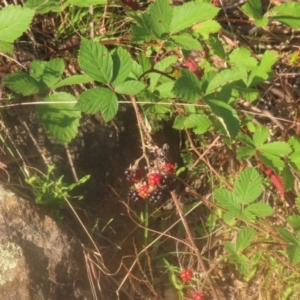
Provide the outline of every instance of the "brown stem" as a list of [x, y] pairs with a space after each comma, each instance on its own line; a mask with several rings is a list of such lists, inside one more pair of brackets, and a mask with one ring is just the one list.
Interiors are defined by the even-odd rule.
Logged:
[[208, 282], [211, 288], [213, 295], [214, 296], [216, 300], [220, 300], [220, 293], [222, 293], [220, 289], [218, 287], [218, 291], [215, 283], [207, 272], [207, 269], [202, 258], [199, 250], [196, 244], [193, 236], [190, 229], [184, 214], [183, 213], [181, 206], [177, 197], [174, 191], [172, 191], [171, 194], [174, 203], [181, 219], [189, 240], [197, 257], [199, 263], [201, 267], [203, 272], [206, 274]]

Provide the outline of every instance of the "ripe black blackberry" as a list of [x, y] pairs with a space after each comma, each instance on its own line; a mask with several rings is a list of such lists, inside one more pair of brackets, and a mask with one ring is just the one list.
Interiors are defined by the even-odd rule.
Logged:
[[168, 196], [168, 192], [164, 190], [161, 188], [156, 188], [153, 192], [148, 195], [148, 200], [150, 204], [157, 205], [161, 205], [166, 199], [167, 201]]
[[169, 174], [165, 174], [167, 175], [163, 175], [161, 179], [161, 185], [164, 190], [170, 191], [174, 189], [175, 187], [175, 183], [173, 175]]
[[131, 200], [135, 202], [140, 200], [143, 199], [139, 196], [138, 191], [134, 190], [136, 189], [131, 189], [128, 194], [128, 198]]

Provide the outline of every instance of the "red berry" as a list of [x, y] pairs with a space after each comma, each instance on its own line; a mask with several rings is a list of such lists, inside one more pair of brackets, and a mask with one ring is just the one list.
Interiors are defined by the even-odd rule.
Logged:
[[195, 292], [193, 295], [194, 300], [203, 300], [204, 298], [204, 293], [202, 292]]
[[138, 189], [138, 193], [141, 198], [146, 199], [148, 197], [148, 193], [149, 187], [147, 184], [145, 184], [141, 185]]
[[175, 168], [174, 164], [170, 163], [166, 163], [162, 165], [161, 170], [165, 173], [167, 173], [174, 174]]
[[148, 184], [152, 186], [155, 186], [160, 184], [161, 180], [161, 176], [157, 173], [151, 173], [150, 175], [149, 173], [148, 180]]
[[183, 282], [186, 282], [192, 279], [193, 275], [192, 271], [189, 269], [183, 269], [180, 274], [180, 276]]

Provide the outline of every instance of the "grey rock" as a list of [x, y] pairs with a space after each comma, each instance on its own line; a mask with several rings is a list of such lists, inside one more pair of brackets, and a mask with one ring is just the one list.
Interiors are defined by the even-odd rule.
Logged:
[[87, 300], [92, 298], [89, 292], [89, 286], [87, 279], [85, 265], [82, 248], [80, 244], [75, 238], [70, 236], [65, 229], [61, 226], [52, 218], [45, 213], [44, 209], [38, 206], [33, 202], [24, 200], [9, 192], [0, 185], [0, 299], [3, 300], [58, 300], [62, 299], [66, 300], [70, 299]]

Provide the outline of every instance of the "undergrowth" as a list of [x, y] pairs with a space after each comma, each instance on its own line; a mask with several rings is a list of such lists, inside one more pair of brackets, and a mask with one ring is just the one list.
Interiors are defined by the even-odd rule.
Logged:
[[[298, 195], [300, 166], [299, 112], [297, 108], [299, 97], [278, 68], [290, 69], [299, 66], [299, 52], [292, 47], [288, 54], [275, 47], [256, 50], [251, 41], [265, 36], [280, 24], [292, 35], [284, 41], [287, 45], [293, 42], [293, 33], [300, 29], [300, 3], [292, 2], [280, 4], [274, 1], [265, 6], [261, 1], [251, 0], [232, 5], [226, 2], [200, 0], [181, 3], [177, 1], [157, 0], [150, 4], [140, 3], [130, 0], [119, 3], [91, 0], [45, 1], [29, 0], [23, 5], [7, 5], [0, 10], [0, 55], [8, 61], [0, 70], [5, 71], [2, 109], [25, 104], [34, 104], [40, 122], [53, 138], [66, 147], [77, 135], [82, 115], [100, 113], [105, 123], [114, 120], [121, 103], [132, 106], [136, 115], [143, 155], [132, 162], [126, 174], [131, 184], [130, 199], [122, 199], [132, 220], [144, 235], [143, 246], [131, 245], [135, 257], [130, 266], [122, 262], [122, 278], [118, 277], [117, 298], [122, 293], [135, 299], [299, 299], [298, 285], [300, 254], [300, 199]], [[63, 184], [63, 176], [52, 180], [50, 168], [45, 176], [25, 172], [24, 177], [35, 193], [37, 203], [61, 209], [74, 187], [87, 181], [87, 176], [71, 185]], [[34, 59], [18, 60], [14, 48], [33, 32], [34, 17], [47, 21], [47, 17], [53, 17], [55, 36], [61, 45], [43, 53], [36, 52]], [[181, 155], [175, 162], [168, 157], [168, 146], [158, 148], [151, 135], [164, 127], [167, 121], [172, 123], [172, 128], [182, 136]], [[241, 19], [249, 25], [248, 34], [242, 33], [228, 15], [230, 11], [237, 8]], [[259, 106], [262, 101], [269, 98], [272, 90], [276, 92], [275, 114]], [[146, 202], [143, 213], [134, 211], [131, 200]], [[109, 265], [101, 259], [98, 266], [102, 273], [110, 277]], [[277, 82], [284, 79], [289, 91], [278, 92]], [[76, 74], [67, 75], [67, 66], [71, 60]], [[34, 100], [19, 103], [17, 93]], [[160, 220], [159, 230], [150, 227], [154, 220]], [[101, 252], [85, 228], [100, 258]], [[64, 41], [76, 36], [71, 44]], [[133, 290], [129, 295], [128, 286]]]

